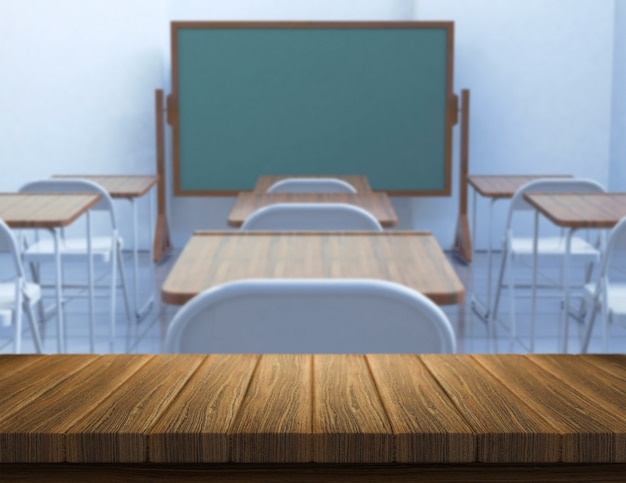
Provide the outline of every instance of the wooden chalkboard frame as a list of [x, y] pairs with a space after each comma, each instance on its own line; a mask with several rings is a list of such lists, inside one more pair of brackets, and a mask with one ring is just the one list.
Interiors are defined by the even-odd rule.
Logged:
[[175, 196], [235, 196], [240, 190], [190, 190], [181, 188], [180, 130], [178, 106], [179, 90], [178, 67], [178, 29], [200, 29], [217, 28], [244, 29], [248, 28], [289, 29], [299, 28], [304, 29], [361, 29], [392, 29], [396, 28], [443, 29], [447, 30], [446, 70], [445, 145], [444, 188], [440, 190], [385, 190], [391, 196], [450, 196], [452, 184], [452, 135], [453, 127], [457, 122], [458, 98], [453, 92], [454, 23], [450, 21], [424, 22], [413, 21], [385, 22], [374, 21], [364, 22], [311, 22], [219, 21], [172, 21], [171, 28], [172, 92], [167, 98], [167, 121], [172, 128], [173, 170], [173, 192]]

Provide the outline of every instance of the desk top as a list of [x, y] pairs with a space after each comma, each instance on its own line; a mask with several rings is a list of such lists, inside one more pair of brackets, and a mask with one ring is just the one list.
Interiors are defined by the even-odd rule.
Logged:
[[100, 185], [114, 198], [134, 198], [144, 196], [158, 181], [158, 176], [152, 175], [54, 175], [53, 178], [78, 178], [92, 181]]
[[283, 175], [277, 176], [265, 175], [259, 177], [253, 191], [255, 193], [261, 194], [266, 193], [268, 188], [278, 181], [289, 178], [336, 178], [347, 182], [355, 188], [357, 192], [370, 192], [372, 191], [366, 176], [360, 175], [298, 175]]
[[222, 463], [445, 463], [626, 463], [626, 355], [306, 355], [118, 355], [0, 355], [0, 463]]
[[368, 278], [381, 279], [402, 284], [422, 293], [439, 305], [462, 303], [464, 296], [464, 287], [433, 236], [429, 233], [421, 232], [231, 232], [196, 232], [188, 242], [162, 286], [162, 301], [169, 304], [182, 305], [202, 291], [230, 281], [249, 278]]
[[552, 193], [548, 194], [532, 193], [527, 193], [523, 196], [528, 202], [557, 226], [573, 228], [611, 228], [622, 218], [626, 215], [626, 193]]
[[386, 193], [378, 192], [362, 192], [354, 194], [350, 193], [302, 193], [260, 194], [248, 192], [242, 192], [237, 197], [228, 218], [228, 225], [236, 227], [240, 227], [243, 223], [252, 213], [260, 208], [273, 204], [294, 202], [303, 203], [322, 203], [327, 202], [352, 204], [360, 207], [371, 213], [384, 227], [391, 227], [397, 225], [398, 221], [395, 211]]
[[481, 196], [491, 198], [512, 198], [516, 191], [525, 184], [531, 181], [544, 178], [571, 178], [571, 175], [470, 175], [467, 179], [468, 182]]
[[96, 194], [78, 194], [56, 193], [52, 194], [34, 193], [0, 193], [0, 217], [10, 228], [48, 228], [63, 227], [70, 224], [96, 204], [100, 196]]

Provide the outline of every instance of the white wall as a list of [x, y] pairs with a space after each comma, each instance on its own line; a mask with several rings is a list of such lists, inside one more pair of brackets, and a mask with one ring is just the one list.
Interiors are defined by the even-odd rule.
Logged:
[[[154, 90], [163, 84], [163, 59], [160, 29], [164, 21], [164, 1], [157, 0], [1, 0], [0, 5], [0, 191], [14, 191], [27, 181], [56, 174], [126, 174], [155, 172], [154, 110]], [[125, 203], [118, 212], [123, 234], [130, 240], [130, 217]], [[142, 230], [144, 247], [150, 238], [146, 230]]]
[[613, 70], [611, 148], [610, 179], [609, 186], [612, 191], [626, 192], [626, 0], [616, 0], [615, 5], [615, 25]]
[[[11, 191], [28, 180], [56, 173], [155, 173], [153, 93], [155, 88], [169, 88], [169, 20], [409, 20], [455, 20], [455, 92], [468, 87], [472, 95], [470, 173], [561, 172], [593, 177], [607, 184], [611, 171], [611, 188], [619, 181], [625, 191], [626, 101], [621, 86], [625, 85], [626, 16], [624, 0], [319, 0], [303, 2], [283, 0], [0, 0], [0, 190]], [[452, 245], [458, 206], [458, 143], [454, 152], [454, 196], [450, 198], [393, 199], [400, 218], [400, 228], [432, 229], [444, 249]], [[181, 247], [195, 228], [224, 228], [232, 198], [170, 198], [170, 224], [174, 244]], [[477, 237], [479, 249], [486, 244], [483, 219]], [[121, 210], [124, 231], [128, 228], [128, 210]], [[144, 244], [149, 242], [150, 234], [143, 230]], [[167, 184], [171, 195], [171, 176]]]

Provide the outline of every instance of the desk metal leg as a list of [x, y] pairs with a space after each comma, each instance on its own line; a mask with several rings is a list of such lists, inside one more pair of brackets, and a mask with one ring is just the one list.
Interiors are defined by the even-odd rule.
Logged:
[[567, 231], [566, 240], [566, 250], [563, 263], [563, 298], [562, 331], [562, 339], [561, 346], [563, 354], [566, 354], [568, 349], [568, 329], [569, 307], [569, 288], [570, 272], [569, 268], [571, 249], [571, 241], [575, 229], [572, 228]]
[[64, 323], [62, 300], [62, 269], [60, 247], [60, 241], [59, 230], [53, 228], [52, 231], [55, 253], [56, 279], [56, 300], [57, 322], [57, 349], [59, 354], [65, 353], [64, 342]]
[[532, 278], [531, 299], [531, 330], [530, 353], [535, 353], [536, 322], [536, 289], [537, 283], [538, 261], [538, 240], [539, 218], [539, 212], [535, 210], [534, 215], [533, 242]]
[[[139, 287], [138, 276], [139, 272], [138, 249], [138, 225], [137, 204], [134, 198], [129, 198], [132, 205], [133, 215], [133, 248], [134, 282], [134, 304], [135, 316], [137, 320], [141, 320], [150, 310], [154, 301], [154, 287], [152, 286], [151, 292], [143, 306], [140, 307], [139, 302]], [[149, 206], [149, 215], [150, 233], [153, 232], [152, 208], [153, 198], [153, 188], [150, 193]], [[149, 248], [150, 257], [149, 262], [152, 267], [152, 273], [154, 273], [152, 254], [152, 244], [149, 242], [150, 250]], [[151, 282], [153, 285], [153, 276]]]
[[95, 353], [95, 326], [94, 303], [94, 285], [93, 268], [92, 245], [92, 236], [91, 213], [89, 209], [86, 213], [87, 235], [87, 250], [88, 270], [89, 304], [89, 319], [90, 341], [90, 352]]

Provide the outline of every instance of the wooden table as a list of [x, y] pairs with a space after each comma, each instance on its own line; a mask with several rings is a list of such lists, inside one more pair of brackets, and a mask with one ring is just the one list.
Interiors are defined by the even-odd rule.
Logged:
[[211, 476], [230, 481], [423, 481], [580, 481], [624, 481], [626, 470], [626, 356], [622, 355], [372, 355], [295, 354], [277, 355], [230, 354], [226, 355], [108, 355], [0, 356], [0, 473], [3, 481], [31, 481], [44, 476], [51, 481], [200, 481]]
[[518, 189], [529, 182], [545, 178], [571, 178], [571, 175], [560, 175], [468, 175], [467, 180], [469, 185], [473, 188], [472, 219], [472, 227], [473, 239], [471, 244], [474, 250], [476, 246], [477, 226], [477, 198], [479, 194], [483, 197], [489, 199], [488, 225], [487, 234], [488, 238], [487, 251], [487, 292], [485, 301], [480, 300], [476, 294], [472, 294], [472, 309], [479, 317], [488, 322], [491, 314], [492, 266], [492, 225], [494, 205], [497, 201], [511, 199]]
[[392, 227], [397, 225], [398, 221], [395, 211], [386, 193], [362, 193], [284, 193], [260, 194], [247, 192], [242, 192], [237, 197], [228, 218], [228, 225], [236, 227], [240, 227], [247, 218], [254, 212], [263, 207], [278, 203], [345, 203], [354, 205], [364, 209], [372, 214], [380, 223], [384, 227]]
[[[89, 209], [96, 204], [101, 196], [92, 194], [62, 194], [18, 193], [0, 193], [0, 217], [9, 227], [19, 229], [47, 229], [52, 233], [55, 249], [56, 285], [57, 335], [57, 348], [59, 353], [64, 352], [64, 326], [62, 306], [62, 285], [59, 229], [69, 225], [85, 213], [89, 214]], [[93, 269], [89, 253], [88, 273], [89, 281], [93, 280]], [[87, 215], [87, 239], [91, 237], [91, 226], [90, 217]], [[91, 249], [90, 242], [87, 249]], [[90, 297], [94, 296], [90, 291]]]
[[[566, 252], [563, 264], [564, 296], [564, 306], [562, 324], [562, 351], [567, 352], [567, 345], [568, 327], [567, 320], [569, 312], [569, 260], [572, 236], [576, 229], [610, 229], [626, 215], [626, 193], [554, 193], [546, 194], [528, 193], [523, 196], [536, 210], [534, 236], [537, 237], [538, 215], [542, 214], [556, 225], [567, 229], [566, 242]], [[592, 328], [591, 323], [586, 329], [586, 333], [583, 343], [583, 351], [587, 348]], [[533, 298], [536, 281], [533, 279]], [[537, 263], [535, 255], [533, 263]]]
[[[154, 301], [154, 288], [146, 301], [140, 306], [138, 295], [139, 290], [138, 283], [138, 217], [136, 199], [140, 198], [151, 192], [152, 188], [156, 186], [159, 180], [159, 176], [149, 175], [55, 175], [54, 178], [76, 178], [88, 180], [97, 183], [107, 191], [112, 198], [128, 200], [131, 204], [133, 216], [133, 253], [134, 283], [134, 308], [137, 319], [143, 318], [149, 311]], [[150, 233], [154, 232], [152, 211], [153, 199], [148, 201], [148, 216]], [[153, 260], [153, 244], [149, 243], [150, 260]], [[152, 278], [154, 278], [154, 271], [152, 270]], [[158, 238], [157, 233], [154, 238]]]
[[354, 187], [358, 193], [370, 192], [372, 191], [366, 176], [360, 175], [313, 175], [309, 176], [299, 175], [295, 176], [285, 175], [275, 176], [265, 175], [259, 177], [253, 191], [255, 193], [262, 194], [267, 192], [267, 189], [275, 183], [284, 179], [297, 178], [335, 178], [345, 181]]
[[162, 301], [169, 304], [182, 305], [204, 290], [231, 281], [250, 278], [368, 278], [381, 279], [402, 284], [422, 293], [438, 304], [458, 304], [464, 300], [464, 287], [433, 236], [427, 232], [242, 232], [200, 232], [195, 233], [189, 241], [162, 286]]

